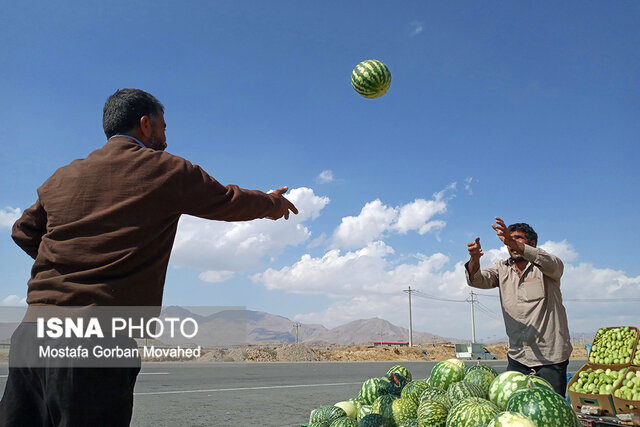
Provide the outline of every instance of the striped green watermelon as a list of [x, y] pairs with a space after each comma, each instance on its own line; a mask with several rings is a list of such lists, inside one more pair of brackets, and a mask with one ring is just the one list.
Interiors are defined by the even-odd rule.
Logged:
[[479, 424], [488, 424], [501, 410], [494, 404], [488, 400], [476, 397], [469, 397], [460, 401], [451, 408], [448, 414], [446, 425], [448, 427], [464, 427], [473, 426]]
[[380, 414], [382, 416], [385, 427], [388, 423], [388, 425], [395, 426], [395, 423], [393, 413], [393, 403], [398, 397], [392, 394], [385, 394], [377, 398], [372, 405], [371, 412], [372, 413]]
[[483, 370], [492, 373], [494, 377], [498, 375], [498, 373], [492, 366], [484, 364], [479, 363], [475, 364], [469, 366], [465, 368], [465, 375], [475, 370]]
[[345, 411], [341, 408], [331, 405], [329, 406], [322, 406], [312, 411], [310, 417], [309, 424], [312, 424], [320, 426], [324, 425], [328, 427], [333, 421], [337, 419], [342, 417], [346, 417]]
[[481, 387], [475, 384], [470, 383], [463, 380], [464, 381], [457, 382], [450, 385], [446, 392], [448, 398], [452, 405], [454, 405], [458, 402], [468, 397], [478, 397], [483, 399], [487, 397], [485, 393]]
[[505, 408], [506, 411], [517, 412], [523, 414], [528, 417], [535, 423], [537, 427], [578, 427], [583, 425], [566, 399], [551, 389], [544, 387], [531, 387], [514, 393], [508, 401]]
[[331, 427], [356, 427], [358, 426], [358, 422], [354, 419], [349, 417], [342, 417], [330, 422], [332, 423], [328, 426]]
[[418, 404], [420, 400], [420, 396], [425, 389], [429, 388], [429, 387], [426, 381], [422, 380], [416, 380], [409, 383], [402, 389], [401, 394], [401, 398], [409, 398], [413, 399], [416, 404]]
[[445, 427], [446, 423], [448, 410], [445, 406], [435, 401], [428, 400], [420, 403], [417, 410], [417, 416], [420, 426]]
[[391, 74], [387, 66], [380, 61], [373, 59], [363, 61], [356, 66], [353, 71], [351, 77], [351, 82], [354, 89], [361, 95], [366, 98], [377, 98], [385, 94], [390, 87], [391, 79]]
[[503, 411], [495, 416], [493, 420], [488, 424], [488, 427], [537, 427], [535, 423], [529, 418], [523, 414], [515, 412], [507, 411]]
[[369, 414], [371, 413], [371, 409], [372, 405], [361, 405], [358, 407], [356, 419], [359, 421], [364, 417]]
[[420, 421], [416, 418], [412, 418], [404, 421], [400, 424], [399, 423], [398, 427], [420, 427], [419, 422]]
[[400, 365], [396, 365], [392, 367], [386, 372], [386, 375], [389, 375], [393, 373], [399, 373], [402, 375], [410, 382], [412, 381], [412, 377], [411, 372], [405, 367]]
[[393, 416], [395, 421], [398, 425], [409, 419], [415, 418], [417, 415], [417, 409], [418, 405], [413, 399], [409, 398], [399, 398], [394, 400], [392, 404], [392, 408]]
[[358, 395], [358, 399], [362, 404], [367, 405], [371, 405], [375, 400], [378, 396], [378, 383], [380, 382], [380, 378], [370, 378], [365, 380], [361, 387]]
[[464, 364], [462, 366], [455, 362], [458, 359], [451, 359], [438, 362], [432, 369], [429, 382], [431, 386], [438, 387], [446, 390], [451, 384], [462, 380], [464, 376]]
[[385, 427], [383, 417], [379, 414], [375, 413], [371, 413], [362, 418], [358, 423], [357, 427]]
[[466, 370], [466, 366], [465, 364], [462, 360], [455, 358], [451, 358], [446, 360], [449, 362], [459, 367], [464, 372], [465, 368]]
[[496, 404], [502, 409], [504, 409], [508, 400], [515, 391], [520, 389], [527, 388], [529, 384], [533, 387], [543, 387], [553, 390], [552, 386], [542, 378], [531, 375], [527, 375], [514, 371], [505, 371], [497, 376], [490, 385], [488, 394], [489, 400]]
[[428, 387], [421, 395], [419, 404], [425, 401], [435, 401], [441, 404], [446, 407], [448, 411], [452, 405], [449, 399], [445, 390], [435, 387]]
[[464, 381], [470, 383], [475, 384], [481, 387], [485, 394], [488, 396], [489, 388], [495, 377], [492, 373], [486, 370], [482, 369], [477, 369], [468, 371], [463, 380]]

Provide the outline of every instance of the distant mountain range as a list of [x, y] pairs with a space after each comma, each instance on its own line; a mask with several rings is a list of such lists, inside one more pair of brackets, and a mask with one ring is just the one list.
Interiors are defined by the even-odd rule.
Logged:
[[[409, 341], [409, 331], [380, 318], [363, 319], [350, 322], [331, 329], [318, 324], [302, 324], [284, 317], [263, 312], [248, 310], [226, 310], [207, 316], [198, 315], [182, 307], [171, 306], [163, 309], [160, 317], [193, 318], [198, 324], [199, 330], [196, 344], [210, 346], [236, 344], [248, 344], [253, 345], [291, 343], [296, 342], [296, 323], [297, 327], [298, 342], [317, 345], [330, 344], [354, 344], [371, 343], [375, 341]], [[451, 339], [424, 332], [413, 331], [413, 342], [449, 342]], [[165, 334], [157, 339], [170, 344], [184, 344], [190, 341], [181, 337], [169, 337]]]

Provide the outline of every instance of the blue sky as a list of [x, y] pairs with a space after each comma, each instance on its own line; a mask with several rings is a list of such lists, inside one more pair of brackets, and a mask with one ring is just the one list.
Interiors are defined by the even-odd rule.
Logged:
[[[538, 232], [541, 244], [564, 259], [566, 266], [563, 288], [572, 331], [591, 331], [603, 325], [638, 324], [638, 302], [577, 302], [575, 298], [637, 298], [640, 287], [640, 265], [637, 261], [640, 139], [640, 31], [638, 2], [438, 2], [410, 1], [392, 7], [386, 2], [219, 1], [215, 2], [68, 2], [61, 4], [28, 1], [7, 3], [0, 18], [0, 90], [0, 261], [3, 273], [0, 296], [5, 305], [19, 304], [25, 296], [31, 261], [10, 239], [10, 226], [18, 214], [36, 200], [36, 188], [58, 168], [104, 144], [100, 115], [105, 99], [118, 88], [137, 87], [155, 94], [165, 106], [168, 151], [197, 163], [222, 183], [267, 191], [287, 184], [302, 214], [290, 221], [220, 224], [182, 217], [165, 288], [165, 304], [243, 306], [329, 327], [353, 320], [378, 316], [408, 327], [406, 286], [422, 291], [412, 300], [415, 330], [465, 338], [470, 334], [469, 304], [438, 301], [427, 296], [464, 301], [468, 294], [461, 265], [467, 260], [466, 243], [479, 235], [484, 248], [483, 267], [506, 254], [490, 226], [495, 215], [509, 222], [529, 222]], [[393, 73], [390, 91], [380, 99], [361, 98], [350, 86], [350, 70], [365, 58], [384, 61]], [[483, 291], [476, 327], [479, 338], [505, 335], [495, 291]]]

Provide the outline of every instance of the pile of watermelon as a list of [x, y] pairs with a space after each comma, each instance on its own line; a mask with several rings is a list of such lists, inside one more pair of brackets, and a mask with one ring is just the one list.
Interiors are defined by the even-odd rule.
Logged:
[[413, 379], [408, 369], [400, 365], [393, 366], [381, 378], [370, 378], [364, 381], [357, 397], [312, 410], [308, 427], [462, 427], [485, 426], [493, 427], [506, 426], [533, 427], [578, 427], [582, 425], [569, 403], [552, 389], [551, 385], [541, 378], [512, 371], [499, 374], [490, 366], [479, 364], [468, 367], [458, 358], [437, 362], [426, 379]]

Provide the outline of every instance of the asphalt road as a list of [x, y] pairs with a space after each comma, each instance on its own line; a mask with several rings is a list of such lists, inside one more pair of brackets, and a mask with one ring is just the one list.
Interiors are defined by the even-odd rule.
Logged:
[[[275, 363], [161, 363], [145, 363], [136, 383], [132, 426], [211, 426], [222, 427], [249, 426], [298, 427], [307, 421], [311, 410], [322, 405], [328, 405], [356, 396], [363, 381], [370, 377], [381, 376], [395, 363], [391, 362], [344, 362]], [[412, 373], [415, 378], [426, 378], [435, 362], [402, 362]], [[0, 386], [3, 390], [8, 370], [5, 363], [0, 368]], [[506, 368], [506, 361], [486, 361], [500, 372]], [[572, 361], [567, 372], [576, 372], [586, 361]]]

